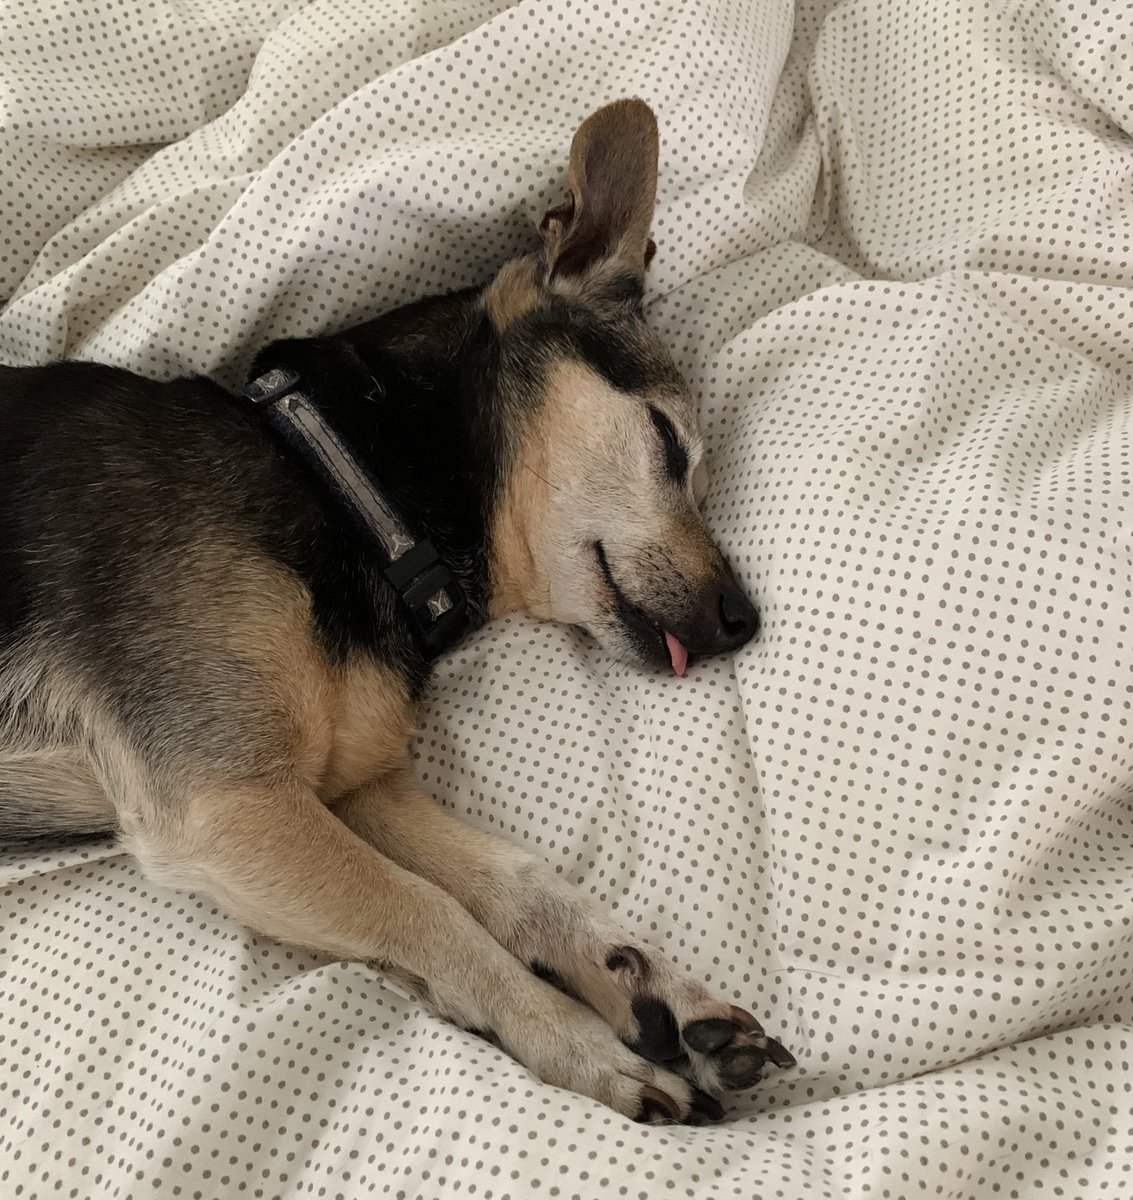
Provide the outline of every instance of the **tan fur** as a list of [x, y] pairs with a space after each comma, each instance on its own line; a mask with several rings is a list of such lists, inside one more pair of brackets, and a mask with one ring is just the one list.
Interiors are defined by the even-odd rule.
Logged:
[[544, 404], [539, 417], [527, 431], [521, 444], [512, 476], [504, 486], [490, 540], [492, 581], [490, 615], [494, 618], [520, 610], [545, 618], [550, 616], [550, 600], [547, 581], [540, 569], [537, 547], [546, 530], [551, 486], [548, 481], [550, 439], [554, 436], [558, 410]]
[[0, 787], [9, 821], [26, 824], [28, 833], [95, 829], [113, 822], [115, 811], [107, 790], [112, 780], [134, 778], [134, 767], [122, 754], [124, 741], [117, 726], [88, 686], [52, 654], [45, 639], [33, 635], [25, 644], [20, 660], [0, 663]]
[[36, 632], [27, 638], [18, 657], [0, 663], [0, 742], [7, 752], [54, 750], [62, 743], [81, 741], [97, 724], [94, 705], [88, 691], [76, 674], [59, 663], [46, 638]]
[[[268, 561], [246, 561], [230, 570], [227, 577], [239, 580], [235, 604], [229, 604], [226, 611], [208, 615], [217, 624], [225, 651], [252, 665], [263, 691], [247, 702], [262, 705], [278, 729], [278, 740], [288, 748], [290, 763], [298, 777], [317, 787], [325, 774], [334, 738], [334, 725], [339, 709], [335, 686], [324, 652], [315, 644], [310, 595], [297, 578]], [[206, 610], [212, 606], [211, 598], [201, 606]]]
[[348, 835], [339, 822], [325, 813], [311, 790], [295, 782], [284, 786], [201, 781], [175, 820], [165, 808], [143, 801], [123, 824], [124, 840], [156, 881], [206, 891], [247, 924], [260, 931], [303, 945], [322, 948], [347, 957], [365, 959], [380, 957], [382, 925], [398, 925], [404, 918], [379, 857]]
[[400, 762], [416, 726], [416, 713], [403, 677], [365, 654], [355, 654], [343, 665], [331, 664], [314, 639], [308, 598], [301, 603], [276, 614], [259, 629], [251, 629], [247, 620], [229, 628], [229, 637], [244, 636], [243, 653], [257, 656], [258, 665], [273, 694], [270, 706], [278, 713], [292, 751], [295, 773], [327, 803]]
[[[579, 548], [600, 528], [609, 526], [609, 513], [616, 507], [619, 531], [628, 541], [657, 542], [671, 547], [689, 580], [709, 578], [719, 570], [720, 555], [696, 514], [692, 494], [683, 510], [660, 502], [654, 462], [654, 437], [642, 404], [622, 396], [584, 362], [563, 358], [546, 368], [542, 401], [521, 443], [513, 476], [505, 485], [492, 535], [492, 617], [521, 609], [535, 616], [566, 621], [593, 628], [612, 598], [592, 556], [579, 555]], [[679, 417], [695, 468], [700, 466], [702, 450], [688, 394], [661, 390], [654, 399]], [[618, 560], [619, 583], [631, 592], [647, 595], [650, 584], [631, 553]]]
[[0, 755], [0, 793], [8, 790], [38, 797], [41, 819], [66, 829], [86, 830], [114, 819], [114, 808], [85, 755], [72, 748], [53, 747], [45, 750]]
[[357, 656], [344, 667], [332, 673], [333, 701], [331, 742], [317, 790], [323, 800], [328, 801], [356, 788], [391, 769], [405, 758], [408, 743], [416, 728], [417, 712], [411, 701], [406, 684], [400, 676], [370, 659]]
[[543, 403], [539, 406], [538, 415], [525, 434], [512, 478], [505, 486], [492, 536], [492, 617], [520, 610], [545, 619], [552, 616], [551, 597], [554, 555], [553, 508], [556, 476], [574, 478], [583, 473], [587, 439], [582, 431], [593, 426], [605, 400], [606, 385], [588, 368], [576, 361], [562, 360], [549, 369]]
[[[309, 595], [296, 578], [265, 560], [236, 559], [227, 547], [198, 542], [184, 556], [191, 567], [179, 583], [176, 635], [187, 639], [185, 656], [189, 663], [214, 655], [237, 660], [250, 670], [246, 693], [220, 698], [215, 721], [225, 724], [229, 704], [266, 734], [266, 747], [274, 747], [272, 760], [250, 755], [245, 768], [258, 773], [283, 767], [329, 802], [402, 761], [417, 717], [405, 681], [394, 671], [359, 653], [343, 665], [332, 664], [316, 641]], [[0, 786], [36, 799], [47, 826], [86, 827], [115, 818], [134, 813], [133, 797], [153, 787], [141, 760], [96, 691], [79, 676], [57, 664], [46, 644], [31, 640], [26, 648], [28, 667], [9, 662], [0, 673], [0, 702], [7, 711], [22, 713], [19, 728], [0, 725]], [[164, 785], [177, 793], [193, 783], [182, 773]]]
[[260, 700], [270, 708], [289, 747], [295, 774], [327, 802], [386, 770], [402, 758], [416, 723], [406, 682], [391, 669], [362, 654], [355, 654], [343, 665], [332, 664], [315, 640], [310, 595], [296, 578], [269, 563], [244, 563], [241, 568], [241, 604], [226, 614], [209, 614], [218, 622], [228, 651], [252, 663], [266, 690]]
[[502, 332], [526, 315], [537, 310], [545, 301], [545, 295], [541, 290], [538, 282], [539, 264], [535, 258], [530, 256], [514, 260], [503, 267], [484, 293], [483, 303], [496, 329]]

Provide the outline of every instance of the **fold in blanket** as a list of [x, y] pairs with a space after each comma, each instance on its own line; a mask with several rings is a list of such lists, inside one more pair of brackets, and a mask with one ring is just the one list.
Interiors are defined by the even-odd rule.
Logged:
[[586, 113], [618, 95], [644, 96], [661, 119], [661, 173], [648, 306], [700, 399], [712, 475], [709, 520], [763, 610], [763, 634], [736, 659], [692, 663], [681, 680], [619, 667], [576, 632], [515, 619], [489, 627], [443, 663], [416, 750], [423, 783], [471, 821], [528, 844], [676, 958], [779, 1030], [800, 1064], [735, 1104], [722, 1128], [645, 1128], [535, 1080], [487, 1044], [433, 1020], [367, 968], [260, 941], [200, 899], [155, 887], [105, 844], [5, 856], [4, 973], [0, 982], [6, 1190], [71, 1195], [600, 1197], [1117, 1196], [1126, 1184], [1131, 1117], [1133, 838], [1130, 734], [1133, 408], [1133, 25], [1119, 7], [1076, 0], [924, 4], [815, 0], [560, 0], [555, 5], [346, 0], [103, 6], [56, 2], [0, 15], [0, 361], [94, 358], [160, 376], [201, 370], [233, 385], [267, 339], [337, 328], [418, 296], [477, 282], [532, 239], [532, 221], [562, 194], [569, 136]]

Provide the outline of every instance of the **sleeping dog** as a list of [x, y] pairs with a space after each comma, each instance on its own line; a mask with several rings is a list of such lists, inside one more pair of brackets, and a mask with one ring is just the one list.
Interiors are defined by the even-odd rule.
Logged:
[[539, 249], [506, 264], [486, 286], [413, 304], [332, 337], [275, 342], [258, 358], [247, 393], [236, 397], [201, 377], [159, 383], [94, 363], [0, 370], [0, 838], [116, 832], [153, 881], [203, 891], [240, 920], [272, 937], [378, 965], [440, 1016], [489, 1036], [545, 1081], [583, 1093], [635, 1119], [697, 1122], [721, 1117], [720, 1092], [753, 1085], [766, 1062], [790, 1066], [792, 1056], [745, 1011], [719, 998], [613, 922], [524, 851], [463, 824], [414, 785], [409, 749], [432, 660], [467, 629], [514, 610], [583, 627], [616, 657], [683, 675], [689, 655], [731, 652], [756, 634], [758, 618], [698, 514], [707, 481], [691, 396], [641, 308], [658, 163], [656, 122], [645, 103], [629, 100], [605, 107], [582, 124], [571, 145], [568, 201], [544, 216]]

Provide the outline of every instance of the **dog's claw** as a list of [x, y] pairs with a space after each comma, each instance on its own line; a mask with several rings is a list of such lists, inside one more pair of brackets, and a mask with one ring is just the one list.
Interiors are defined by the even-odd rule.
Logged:
[[766, 1055], [776, 1067], [786, 1069], [796, 1065], [796, 1058], [776, 1039], [767, 1039]]
[[652, 1085], [644, 1084], [642, 1090], [640, 1112], [636, 1120], [643, 1123], [649, 1123], [658, 1117], [665, 1120], [680, 1121], [680, 1110], [676, 1101], [666, 1093]]
[[749, 1012], [733, 1005], [731, 1009], [731, 1020], [742, 1032], [760, 1035], [764, 1033], [764, 1029], [758, 1020]]

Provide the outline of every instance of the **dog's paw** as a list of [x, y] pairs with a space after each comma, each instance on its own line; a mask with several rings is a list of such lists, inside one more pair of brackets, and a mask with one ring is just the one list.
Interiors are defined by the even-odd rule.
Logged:
[[629, 1047], [643, 1057], [685, 1075], [707, 1093], [743, 1090], [757, 1084], [767, 1066], [786, 1068], [796, 1064], [793, 1055], [775, 1038], [768, 1036], [754, 1015], [715, 997], [702, 985], [679, 973], [666, 958], [648, 947], [621, 945], [610, 948], [598, 962], [595, 955], [568, 983], [602, 1014]]
[[706, 997], [701, 1004], [693, 1006], [691, 1019], [680, 1021], [665, 1001], [650, 997], [638, 997], [631, 1007], [639, 1027], [638, 1037], [629, 1043], [637, 1052], [689, 1075], [702, 1088], [712, 1092], [744, 1090], [758, 1083], [767, 1064], [783, 1069], [795, 1065], [795, 1058], [777, 1039], [769, 1037], [755, 1018], [744, 1010]]
[[635, 1121], [650, 1123], [702, 1125], [722, 1118], [723, 1110], [716, 1100], [688, 1079], [662, 1064], [649, 1061], [622, 1042], [600, 1015], [564, 996], [561, 1001], [496, 1033], [497, 1042], [545, 1082], [591, 1097]]

